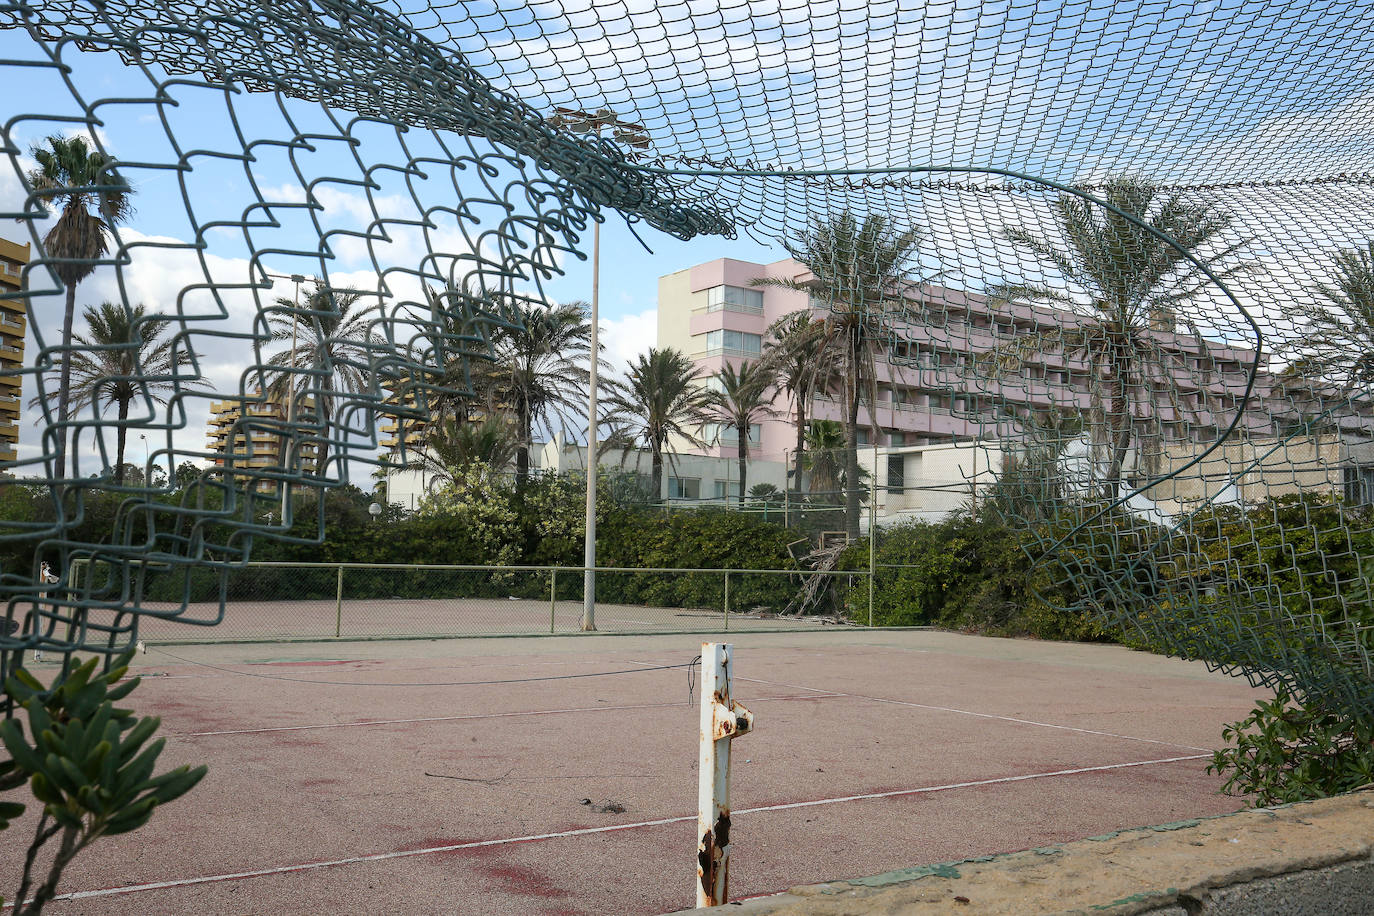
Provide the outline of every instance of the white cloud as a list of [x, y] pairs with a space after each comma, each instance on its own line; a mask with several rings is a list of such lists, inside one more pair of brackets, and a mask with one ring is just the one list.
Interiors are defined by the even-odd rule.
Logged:
[[601, 319], [600, 342], [605, 348], [603, 355], [617, 375], [623, 375], [631, 362], [641, 354], [647, 354], [648, 349], [655, 345], [657, 337], [657, 309], [650, 309], [638, 313], [628, 314], [616, 319]]

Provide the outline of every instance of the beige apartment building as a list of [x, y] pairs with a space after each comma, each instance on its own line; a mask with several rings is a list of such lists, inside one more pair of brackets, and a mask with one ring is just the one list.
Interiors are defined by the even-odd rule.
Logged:
[[20, 244], [0, 239], [0, 462], [16, 461], [19, 436], [19, 421], [22, 404], [22, 378], [27, 320], [24, 299], [10, 297], [24, 288], [23, 269], [30, 261], [30, 247], [28, 243]]
[[[255, 392], [250, 395], [211, 403], [207, 435], [207, 448], [215, 453], [214, 465], [242, 473], [263, 471], [281, 473], [289, 467], [307, 473], [314, 472], [317, 449], [315, 443], [301, 442], [299, 463], [292, 462], [286, 447], [290, 439], [282, 434], [288, 419], [288, 407], [284, 399]], [[298, 418], [313, 410], [313, 399], [304, 399], [297, 404]], [[271, 480], [263, 480], [257, 485], [259, 490], [272, 490], [277, 485]]]

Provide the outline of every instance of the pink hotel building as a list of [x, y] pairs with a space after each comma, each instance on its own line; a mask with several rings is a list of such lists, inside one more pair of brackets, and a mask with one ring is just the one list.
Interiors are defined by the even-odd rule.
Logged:
[[[1041, 333], [1073, 321], [1073, 316], [1058, 310], [1020, 305], [995, 309], [979, 296], [927, 284], [922, 287], [917, 316], [892, 332], [888, 361], [878, 364], [876, 417], [865, 407], [860, 411], [861, 443], [880, 446], [889, 456], [888, 479], [901, 479], [903, 470], [892, 471], [895, 450], [982, 440], [987, 444], [1015, 433], [1008, 417], [1032, 411], [1089, 409], [1088, 364], [1052, 351], [1036, 352], [1018, 373], [989, 378], [985, 367], [973, 365], [978, 356], [1019, 335]], [[768, 326], [783, 315], [810, 307], [807, 293], [775, 287], [750, 287], [756, 277], [779, 277], [805, 282], [812, 274], [792, 258], [766, 265], [721, 258], [659, 278], [657, 346], [683, 350], [708, 377], [728, 362], [759, 358]], [[1173, 364], [1166, 376], [1149, 383], [1158, 395], [1139, 399], [1165, 440], [1183, 444], [1212, 440], [1234, 417], [1252, 351], [1159, 330], [1154, 333]], [[779, 463], [795, 445], [794, 415], [785, 395], [780, 393], [774, 405], [779, 414], [750, 431], [751, 459]], [[1268, 411], [1250, 409], [1245, 416], [1246, 433], [1273, 436], [1275, 419]], [[707, 430], [717, 443], [706, 454], [733, 457], [737, 446], [733, 428]], [[841, 407], [836, 400], [820, 398], [809, 411], [817, 419], [839, 420]], [[878, 441], [870, 441], [869, 428], [878, 429]]]

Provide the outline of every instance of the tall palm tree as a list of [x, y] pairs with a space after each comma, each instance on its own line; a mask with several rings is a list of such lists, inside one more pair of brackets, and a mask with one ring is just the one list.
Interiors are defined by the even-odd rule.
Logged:
[[318, 280], [298, 312], [292, 298], [277, 298], [278, 311], [267, 318], [274, 340], [292, 343], [290, 347], [269, 357], [270, 389], [276, 398], [289, 398], [297, 406], [312, 402], [323, 434], [316, 465], [317, 473], [323, 474], [327, 466], [330, 426], [339, 396], [366, 392], [371, 382], [370, 359], [385, 343], [372, 329], [379, 305], [357, 306], [365, 294], [355, 289], [331, 289]]
[[883, 349], [895, 322], [909, 316], [904, 292], [912, 282], [912, 265], [920, 235], [915, 229], [898, 233], [882, 214], [871, 214], [860, 221], [848, 210], [828, 219], [817, 218], [800, 237], [782, 243], [790, 255], [809, 269], [815, 280], [801, 282], [788, 278], [761, 278], [752, 282], [756, 286], [773, 286], [806, 291], [825, 308], [821, 337], [823, 358], [834, 362], [843, 392], [843, 420], [846, 442], [845, 477], [850, 483], [845, 492], [845, 526], [850, 539], [858, 538], [861, 500], [858, 454], [858, 413], [865, 396], [871, 409], [876, 400], [876, 353]]
[[55, 478], [65, 477], [67, 444], [66, 422], [69, 418], [72, 362], [70, 355], [78, 285], [93, 273], [99, 260], [108, 254], [111, 229], [132, 215], [131, 188], [117, 172], [113, 158], [89, 147], [84, 137], [53, 135], [31, 151], [38, 165], [27, 177], [36, 197], [61, 206], [61, 215], [43, 239], [43, 248], [51, 269], [65, 288], [61, 367], [58, 394], [59, 431], [56, 439]]
[[1299, 324], [1300, 337], [1289, 348], [1290, 363], [1286, 371], [1287, 375], [1337, 385], [1344, 394], [1374, 385], [1374, 241], [1363, 247], [1337, 252], [1331, 281], [1315, 284], [1311, 289], [1325, 301], [1297, 303], [1290, 311]]
[[484, 301], [471, 281], [465, 279], [459, 288], [449, 284], [441, 293], [426, 287], [424, 292], [429, 306], [429, 314], [425, 315], [426, 333], [422, 335], [428, 349], [419, 357], [422, 364], [433, 367], [435, 391], [429, 401], [429, 412], [436, 417], [462, 414], [478, 396], [477, 383], [472, 367], [479, 362], [492, 362], [495, 336], [506, 323], [498, 314], [500, 307]]
[[1231, 220], [1208, 204], [1186, 201], [1180, 193], [1163, 196], [1159, 187], [1139, 179], [1119, 177], [1109, 180], [1100, 194], [1107, 203], [1142, 222], [1144, 226], [1071, 193], [1060, 194], [1053, 207], [1058, 239], [1045, 239], [1017, 226], [1005, 230], [1006, 239], [1030, 252], [1060, 275], [1066, 286], [1056, 289], [1034, 284], [1008, 284], [992, 290], [994, 301], [1030, 300], [1052, 304], [1073, 314], [1075, 322], [1050, 333], [1019, 335], [996, 356], [1004, 368], [1019, 369], [1025, 355], [1050, 349], [1085, 360], [1090, 366], [1090, 394], [1099, 440], [1106, 448], [1105, 495], [1113, 500], [1119, 496], [1122, 468], [1132, 445], [1138, 402], [1172, 394], [1171, 354], [1159, 332], [1177, 332], [1180, 324], [1200, 341], [1201, 333], [1177, 312], [1178, 306], [1200, 294], [1209, 281], [1186, 256], [1191, 255], [1223, 279], [1249, 268], [1247, 264], [1221, 266], [1243, 243], [1224, 244], [1220, 241]]
[[515, 305], [512, 325], [497, 328], [494, 334], [494, 355], [492, 363], [474, 367], [474, 372], [482, 375], [493, 403], [513, 415], [518, 438], [515, 456], [517, 487], [527, 480], [530, 452], [535, 426], [547, 427], [553, 419], [566, 419], [586, 404], [591, 348], [591, 328], [588, 305], [580, 301], [549, 307]]
[[801, 493], [809, 407], [815, 395], [829, 390], [832, 382], [830, 362], [822, 358], [824, 322], [815, 318], [808, 309], [787, 315], [770, 324], [765, 340], [763, 362], [777, 374], [776, 382], [792, 399], [795, 413], [794, 492]]
[[709, 420], [709, 392], [699, 385], [699, 371], [686, 355], [674, 348], [650, 349], [647, 354], [640, 354], [629, 367], [625, 379], [616, 382], [606, 399], [608, 424], [648, 446], [651, 452], [652, 484], [655, 499], [662, 499], [662, 476], [664, 447], [669, 437], [676, 437], [695, 447], [704, 446], [698, 434], [701, 425]]
[[70, 397], [73, 411], [90, 405], [99, 413], [113, 404], [117, 411], [115, 481], [116, 485], [124, 483], [127, 424], [131, 405], [140, 398], [164, 406], [173, 392], [200, 382], [183, 376], [182, 370], [192, 365], [194, 357], [188, 348], [174, 337], [161, 339], [171, 319], [146, 315], [143, 304], [127, 309], [121, 304], [105, 302], [99, 308], [87, 307], [83, 312], [88, 328], [87, 335], [75, 335], [74, 339], [81, 347], [70, 354]]
[[741, 501], [747, 492], [748, 433], [751, 426], [777, 414], [771, 405], [773, 399], [772, 388], [776, 380], [772, 370], [760, 361], [752, 363], [744, 359], [737, 368], [728, 363], [714, 376], [720, 389], [708, 392], [708, 405], [716, 417], [737, 431], [737, 448]]
[[488, 391], [491, 373], [482, 371], [482, 364], [493, 361], [492, 335], [506, 322], [500, 315], [501, 307], [483, 299], [474, 277], [467, 277], [459, 286], [449, 282], [441, 292], [425, 286], [425, 307], [412, 310], [410, 316], [419, 331], [404, 349], [409, 365], [390, 384], [401, 403], [422, 409], [423, 417], [400, 417], [397, 441], [404, 449], [414, 431], [426, 436], [429, 429], [442, 426], [447, 417], [467, 421], [489, 413], [493, 403]]

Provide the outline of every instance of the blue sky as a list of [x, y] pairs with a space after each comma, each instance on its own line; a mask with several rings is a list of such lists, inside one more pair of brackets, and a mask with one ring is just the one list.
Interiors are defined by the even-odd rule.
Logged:
[[[425, 240], [394, 234], [393, 244], [370, 247], [355, 235], [380, 215], [392, 227], [415, 214], [415, 200], [431, 205], [452, 184], [439, 168], [431, 169], [432, 184], [408, 197], [404, 180], [382, 168], [371, 173], [378, 186], [369, 199], [356, 158], [346, 144], [317, 138], [315, 152], [290, 155], [281, 147], [257, 146], [250, 169], [245, 167], [239, 134], [261, 137], [340, 133], [322, 107], [262, 93], [233, 96], [189, 84], [165, 86], [163, 98], [180, 104], [158, 104], [148, 75], [107, 53], [81, 53], [67, 45], [59, 51], [72, 85], [89, 104], [98, 97], [120, 101], [94, 105], [100, 142], [124, 163], [124, 175], [136, 189], [134, 217], [120, 230], [134, 262], [124, 271], [104, 267], [78, 287], [78, 309], [123, 295], [154, 310], [176, 311], [178, 293], [211, 275], [219, 283], [246, 284], [250, 248], [240, 224], [265, 222], [265, 212], [250, 207], [259, 194], [269, 201], [302, 201], [302, 183], [336, 175], [342, 180], [316, 183], [313, 192], [326, 209], [318, 217], [332, 235], [333, 257], [325, 262], [334, 284], [365, 287], [376, 278], [373, 263], [411, 265]], [[609, 210], [603, 227], [600, 308], [607, 356], [617, 368], [653, 344], [658, 276], [716, 257], [773, 260], [784, 255], [746, 238], [677, 240], [639, 222], [633, 233], [621, 215]], [[79, 118], [81, 107], [54, 68], [5, 68], [11, 85], [22, 76], [34, 111]], [[315, 248], [319, 237], [306, 208], [277, 206], [270, 213], [282, 227], [252, 229], [252, 250]], [[255, 360], [244, 342], [217, 343], [207, 340], [196, 348], [204, 355], [202, 369], [219, 393], [238, 391], [241, 371]], [[591, 235], [579, 242], [588, 258], [560, 257], [563, 272], [543, 286], [548, 299], [557, 302], [591, 298]], [[255, 307], [251, 292], [230, 289], [218, 304], [194, 290], [181, 305], [183, 313], [210, 316], [222, 307], [228, 314], [225, 328], [247, 330]], [[20, 168], [33, 166], [27, 151], [49, 133], [76, 133], [84, 125], [12, 115], [6, 138], [22, 152]], [[405, 159], [393, 131], [353, 123], [353, 135], [375, 140], [367, 164]], [[203, 448], [207, 399], [188, 401], [187, 429], [172, 432], [177, 449]], [[50, 344], [60, 341], [61, 298], [53, 296], [35, 302], [39, 328]], [[23, 32], [0, 31], [0, 60], [34, 59], [37, 48]], [[318, 274], [319, 260], [282, 254], [263, 256], [262, 264], [275, 272]], [[13, 170], [0, 177], [0, 214], [12, 217], [22, 208], [23, 194]], [[482, 241], [464, 236], [454, 220], [431, 240], [436, 250], [458, 251]], [[26, 409], [21, 435], [21, 460], [38, 456], [37, 411]], [[439, 154], [426, 131], [411, 131], [409, 154]], [[28, 224], [2, 218], [0, 237], [29, 242]], [[205, 267], [188, 245], [195, 237], [193, 223], [204, 230]], [[484, 196], [468, 172], [458, 177], [464, 196]], [[291, 283], [258, 294], [258, 303], [291, 293]], [[186, 154], [191, 170], [168, 167]], [[26, 400], [35, 392], [32, 378], [24, 380]], [[488, 220], [475, 231], [490, 231], [495, 220]], [[30, 359], [38, 346], [30, 335]], [[47, 225], [34, 223], [40, 236]]]

